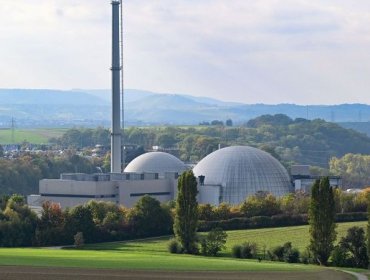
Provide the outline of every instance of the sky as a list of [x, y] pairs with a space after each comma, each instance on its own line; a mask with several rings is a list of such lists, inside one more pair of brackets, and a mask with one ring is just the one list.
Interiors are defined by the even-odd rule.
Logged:
[[[125, 87], [164, 93], [176, 93], [211, 97], [223, 100], [247, 103], [286, 103], [309, 104], [370, 103], [370, 0], [150, 0], [124, 0], [124, 51]], [[109, 0], [24, 0], [10, 1], [0, 0], [0, 88], [99, 89], [110, 88], [111, 40], [111, 6]]]

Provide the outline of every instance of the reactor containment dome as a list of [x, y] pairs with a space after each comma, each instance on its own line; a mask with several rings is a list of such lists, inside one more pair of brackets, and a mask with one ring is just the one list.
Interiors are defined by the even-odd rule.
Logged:
[[186, 168], [185, 164], [180, 160], [174, 156], [168, 153], [162, 152], [149, 152], [139, 156], [130, 162], [127, 166], [124, 171], [126, 173], [158, 173], [161, 177], [165, 175], [165, 173], [176, 173], [180, 174], [187, 169]]
[[220, 186], [220, 196], [219, 201], [231, 204], [239, 204], [245, 200], [247, 196], [255, 195], [258, 191], [267, 192], [277, 196], [282, 196], [291, 191], [291, 185], [290, 178], [287, 171], [280, 163], [280, 162], [268, 153], [253, 147], [245, 146], [234, 146], [218, 150], [210, 154], [199, 162], [193, 169], [195, 176], [205, 176], [204, 181], [204, 185], [209, 185]]

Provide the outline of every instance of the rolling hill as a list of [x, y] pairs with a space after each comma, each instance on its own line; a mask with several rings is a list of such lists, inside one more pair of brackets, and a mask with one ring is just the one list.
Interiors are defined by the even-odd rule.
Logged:
[[[361, 104], [321, 105], [313, 105], [279, 104], [275, 105], [259, 104], [245, 104], [233, 102], [227, 102], [207, 97], [199, 97], [177, 94], [161, 94], [147, 91], [127, 89], [125, 93], [125, 122], [129, 125], [143, 125], [150, 124], [163, 125], [167, 124], [180, 125], [193, 125], [205, 121], [232, 119], [236, 123], [246, 123], [249, 119], [266, 114], [285, 114], [292, 118], [301, 118], [314, 119], [319, 118], [329, 121], [344, 123], [345, 126], [365, 132], [361, 123], [370, 122], [370, 105]], [[83, 90], [79, 89], [66, 91], [42, 89], [0, 89], [0, 127], [9, 127], [12, 117], [16, 120], [18, 127], [61, 127], [110, 125], [110, 90]], [[358, 126], [351, 126], [351, 122], [360, 122]]]

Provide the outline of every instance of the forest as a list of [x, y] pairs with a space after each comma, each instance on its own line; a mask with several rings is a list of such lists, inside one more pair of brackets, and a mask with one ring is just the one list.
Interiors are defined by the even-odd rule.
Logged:
[[[170, 126], [166, 127], [130, 127], [125, 130], [125, 145], [135, 147], [126, 151], [126, 164], [134, 158], [155, 146], [159, 146], [189, 163], [195, 163], [218, 148], [233, 145], [250, 145], [266, 151], [275, 157], [288, 168], [293, 164], [309, 164], [314, 175], [339, 175], [343, 177], [344, 185], [351, 188], [358, 187], [362, 188], [370, 185], [370, 138], [365, 135], [322, 120], [292, 119], [284, 115], [265, 115], [251, 120], [243, 126], [222, 125], [222, 122], [213, 122], [218, 125], [203, 125], [191, 127]], [[99, 127], [95, 129], [75, 128], [68, 130], [62, 137], [51, 139], [49, 149], [40, 154], [25, 152], [10, 158], [0, 157], [0, 194], [9, 194], [18, 193], [23, 195], [38, 193], [38, 181], [44, 178], [60, 178], [60, 173], [77, 172], [86, 173], [109, 172], [110, 154], [109, 156], [110, 134], [108, 129]], [[98, 144], [105, 146], [105, 151], [102, 155], [92, 156], [92, 149]]]
[[[130, 127], [125, 129], [124, 138], [125, 145], [133, 145], [140, 146], [145, 150], [151, 150], [153, 146], [159, 146], [163, 148], [177, 151], [179, 158], [186, 162], [196, 162], [217, 149], [221, 145], [222, 147], [234, 145], [248, 145], [262, 149], [270, 153], [281, 161], [287, 168], [292, 164], [307, 164], [327, 168], [332, 157], [341, 157], [348, 153], [359, 154], [370, 154], [370, 138], [366, 135], [350, 129], [346, 129], [336, 124], [317, 119], [312, 121], [299, 118], [294, 120], [282, 114], [276, 115], [264, 115], [251, 120], [241, 126], [235, 127], [231, 126], [218, 125], [182, 126], [152, 127]], [[92, 147], [98, 144], [110, 146], [110, 133], [108, 129], [101, 128], [93, 129], [79, 129], [75, 128], [67, 131], [62, 137], [50, 139], [51, 143], [59, 145], [64, 148], [72, 148], [81, 149], [87, 147]]]

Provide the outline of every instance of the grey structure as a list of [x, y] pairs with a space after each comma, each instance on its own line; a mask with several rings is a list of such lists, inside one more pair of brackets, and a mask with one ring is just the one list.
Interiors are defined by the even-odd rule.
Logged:
[[128, 164], [124, 171], [126, 173], [158, 173], [160, 177], [164, 177], [166, 173], [170, 172], [173, 173], [182, 173], [186, 168], [185, 164], [180, 160], [174, 156], [170, 154], [162, 152], [150, 152], [139, 156], [132, 161]]
[[121, 72], [120, 45], [120, 1], [112, 1], [112, 65], [111, 69], [112, 71], [112, 117], [111, 140], [111, 172], [122, 172], [122, 158], [121, 160], [122, 152], [121, 141], [122, 137], [121, 132], [121, 112], [120, 108], [121, 102], [120, 96], [121, 92], [120, 86], [121, 86]]
[[[310, 193], [311, 192], [311, 188], [315, 181], [323, 178], [327, 176], [322, 176], [312, 175], [310, 171], [310, 166], [308, 165], [293, 165], [291, 168], [291, 176], [293, 183], [295, 192], [296, 191], [298, 191]], [[330, 185], [331, 186], [335, 188], [342, 188], [342, 178], [339, 176], [328, 176]]]
[[288, 173], [284, 167], [273, 157], [269, 154], [261, 150], [252, 147], [244, 146], [235, 146], [221, 149], [212, 153], [199, 162], [193, 169], [194, 173], [197, 177], [201, 176], [205, 176], [204, 185], [199, 187], [200, 191], [200, 200], [208, 203], [217, 204], [224, 202], [231, 204], [238, 204], [245, 200], [246, 197], [253, 195], [260, 191], [269, 192], [276, 196], [282, 196], [293, 190]]
[[40, 209], [44, 201], [51, 201], [59, 204], [63, 208], [72, 207], [86, 203], [91, 200], [111, 202], [128, 207], [132, 207], [143, 195], [149, 195], [155, 198], [161, 202], [165, 202], [174, 199], [177, 193], [177, 183], [178, 173], [166, 173], [164, 177], [160, 178], [157, 173], [112, 173], [110, 174], [61, 174], [61, 179], [44, 179], [39, 181], [39, 195], [28, 195], [27, 202], [32, 209]]

